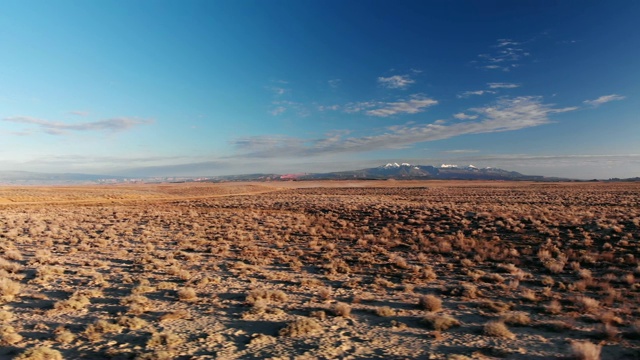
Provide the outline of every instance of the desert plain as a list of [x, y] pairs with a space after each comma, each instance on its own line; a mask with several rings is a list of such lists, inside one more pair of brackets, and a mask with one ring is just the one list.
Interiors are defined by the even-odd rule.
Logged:
[[143, 184], [98, 186], [0, 187], [0, 359], [640, 359], [640, 183], [550, 183], [471, 181], [312, 181], [306, 182]]

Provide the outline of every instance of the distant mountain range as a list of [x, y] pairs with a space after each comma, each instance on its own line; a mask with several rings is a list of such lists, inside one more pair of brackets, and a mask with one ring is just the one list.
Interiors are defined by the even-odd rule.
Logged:
[[284, 175], [285, 179], [290, 178], [299, 180], [316, 179], [399, 179], [441, 179], [498, 180], [552, 180], [557, 178], [546, 178], [542, 176], [538, 176], [524, 175], [517, 172], [504, 170], [496, 168], [479, 168], [472, 165], [461, 167], [456, 165], [446, 164], [436, 167], [429, 165], [414, 165], [407, 163], [390, 163], [378, 167], [340, 172]]
[[11, 184], [64, 184], [68, 183], [72, 184], [79, 183], [92, 183], [99, 182], [104, 179], [112, 179], [116, 181], [124, 179], [123, 177], [102, 175], [98, 175], [75, 173], [44, 173], [21, 171], [0, 171], [0, 183]]
[[[518, 172], [489, 167], [479, 168], [472, 165], [464, 166], [449, 164], [443, 164], [437, 167], [429, 165], [414, 165], [407, 163], [389, 163], [378, 167], [356, 170], [324, 173], [268, 174], [263, 173], [225, 176], [195, 177], [140, 177], [134, 178], [119, 176], [83, 174], [79, 173], [41, 173], [21, 171], [0, 171], [0, 184], [29, 185], [78, 184], [104, 184], [142, 182], [162, 182], [227, 181], [268, 181], [341, 180], [382, 180], [386, 179], [409, 180], [434, 180], [438, 179], [447, 180], [506, 180], [549, 181], [576, 181], [571, 179], [522, 174]], [[640, 177], [625, 179], [610, 179], [607, 181], [640, 181]]]

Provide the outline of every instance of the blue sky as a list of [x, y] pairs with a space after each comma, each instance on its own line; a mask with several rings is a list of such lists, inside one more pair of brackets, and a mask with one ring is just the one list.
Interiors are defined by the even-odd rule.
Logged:
[[592, 178], [640, 176], [640, 34], [637, 30], [640, 7], [639, 1], [309, 1], [7, 1], [0, 2], [0, 170], [110, 174], [133, 176], [218, 175], [263, 172], [319, 172], [363, 168], [391, 161], [438, 165], [442, 163], [497, 167], [538, 175]]

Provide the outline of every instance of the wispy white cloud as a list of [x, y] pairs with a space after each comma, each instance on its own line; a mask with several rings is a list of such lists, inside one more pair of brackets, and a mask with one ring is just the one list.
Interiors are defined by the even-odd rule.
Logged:
[[625, 96], [615, 94], [611, 94], [611, 95], [600, 96], [599, 98], [592, 100], [585, 100], [584, 103], [588, 105], [596, 107], [605, 103], [613, 101], [617, 101], [622, 100], [626, 98]]
[[478, 55], [480, 60], [481, 68], [492, 70], [497, 69], [508, 71], [521, 65], [520, 62], [524, 57], [530, 56], [529, 52], [522, 48], [522, 43], [509, 39], [498, 39], [496, 45], [492, 46], [494, 50], [489, 53], [485, 53]]
[[498, 47], [512, 46], [516, 46], [520, 45], [519, 43], [514, 41], [510, 39], [499, 39], [497, 40], [498, 44], [495, 46]]
[[391, 102], [385, 103], [381, 106], [377, 108], [369, 110], [366, 113], [371, 116], [386, 117], [398, 114], [414, 114], [422, 112], [428, 107], [438, 104], [438, 101], [436, 100], [418, 95], [416, 95], [405, 101]]
[[267, 87], [267, 89], [277, 96], [281, 96], [287, 93], [288, 89], [282, 87], [274, 86], [269, 86], [271, 87]]
[[441, 153], [450, 154], [463, 154], [478, 153], [479, 151], [480, 150], [468, 149], [454, 149], [456, 150], [451, 150], [441, 151]]
[[276, 116], [284, 113], [288, 109], [283, 106], [277, 106], [269, 111], [270, 114], [274, 116]]
[[541, 125], [547, 123], [549, 114], [560, 113], [577, 110], [578, 107], [553, 108], [552, 105], [542, 103], [541, 97], [533, 96], [524, 96], [520, 97], [499, 99], [497, 104], [478, 108], [469, 109], [490, 120], [489, 124], [497, 126], [495, 130], [504, 128], [498, 131], [504, 131], [529, 127]]
[[457, 95], [458, 98], [465, 98], [476, 95], [478, 96], [486, 94], [494, 94], [497, 92], [490, 90], [477, 90], [475, 91], [465, 91]]
[[388, 77], [378, 77], [377, 81], [381, 86], [392, 89], [404, 89], [416, 82], [408, 75], [396, 75]]
[[328, 83], [331, 88], [338, 88], [340, 85], [342, 80], [340, 79], [332, 79], [328, 80]]
[[284, 137], [262, 136], [241, 138], [231, 142], [239, 151], [238, 156], [266, 158], [284, 156], [313, 156], [327, 154], [362, 152], [387, 149], [402, 149], [417, 143], [445, 139], [463, 135], [510, 131], [543, 125], [550, 122], [548, 115], [576, 110], [576, 107], [554, 108], [552, 104], [545, 104], [540, 97], [528, 96], [527, 97], [503, 98], [488, 106], [468, 109], [478, 115], [477, 121], [466, 121], [448, 125], [440, 123], [420, 124], [410, 124], [391, 126], [385, 129], [382, 133], [358, 137], [347, 137], [340, 133], [334, 133], [318, 139], [307, 139], [291, 137]]
[[134, 118], [114, 118], [90, 122], [76, 123], [67, 123], [34, 118], [23, 116], [9, 117], [3, 119], [4, 121], [23, 124], [32, 125], [44, 132], [51, 135], [62, 135], [72, 131], [102, 131], [117, 132], [127, 130], [133, 128], [134, 126], [153, 123], [153, 121]]
[[478, 117], [478, 115], [468, 115], [464, 113], [460, 112], [462, 113], [457, 113], [452, 116], [455, 118], [461, 120], [470, 120], [477, 119]]
[[438, 104], [438, 101], [419, 94], [414, 94], [408, 99], [402, 99], [392, 102], [371, 101], [352, 103], [346, 104], [344, 108], [347, 113], [365, 112], [367, 115], [381, 117], [386, 117], [401, 114], [414, 114], [422, 112], [429, 107]]
[[[467, 98], [471, 96], [479, 96], [487, 94], [495, 94], [498, 92], [495, 90], [476, 90], [474, 91], [465, 91], [457, 95], [458, 98]], [[516, 88], [521, 86], [520, 84], [510, 83], [500, 83], [494, 82], [492, 83], [487, 83], [488, 89], [507, 89]]]
[[290, 90], [287, 85], [289, 85], [289, 82], [285, 80], [279, 79], [275, 79], [277, 80], [272, 80], [269, 82], [273, 85], [268, 85], [264, 87], [267, 90], [277, 97], [283, 96], [285, 94], [289, 92], [290, 92]]
[[364, 111], [374, 107], [381, 102], [367, 101], [366, 102], [362, 102], [348, 103], [344, 106], [344, 111], [347, 113], [355, 113]]
[[338, 105], [320, 105], [317, 107], [318, 111], [324, 112], [322, 111], [336, 111], [340, 109], [340, 106]]
[[488, 83], [489, 88], [494, 89], [502, 88], [505, 89], [517, 88], [521, 86], [521, 84], [509, 83], [499, 83], [495, 82], [493, 83]]
[[306, 106], [300, 103], [292, 101], [282, 100], [280, 101], [274, 101], [271, 103], [271, 107], [268, 111], [268, 113], [274, 116], [283, 115], [281, 114], [292, 112], [299, 116], [304, 117], [309, 115], [310, 113]]

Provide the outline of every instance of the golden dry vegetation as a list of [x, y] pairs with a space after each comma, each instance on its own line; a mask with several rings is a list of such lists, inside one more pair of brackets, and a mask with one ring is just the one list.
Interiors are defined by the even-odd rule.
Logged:
[[0, 358], [17, 359], [103, 358], [108, 359], [319, 358], [452, 359], [486, 358], [640, 359], [640, 183], [553, 183], [376, 181], [372, 182], [320, 182], [252, 183], [0, 188]]

